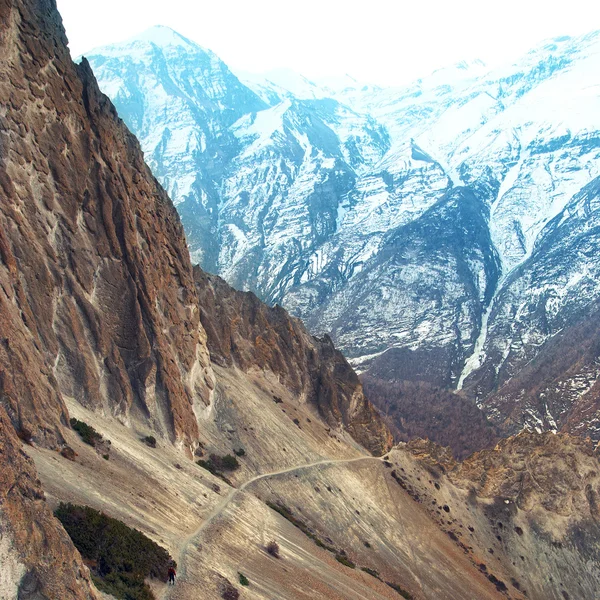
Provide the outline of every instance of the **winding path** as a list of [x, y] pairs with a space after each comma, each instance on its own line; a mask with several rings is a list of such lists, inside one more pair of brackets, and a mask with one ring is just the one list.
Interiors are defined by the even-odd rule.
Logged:
[[[383, 457], [362, 456], [350, 459], [334, 459], [317, 461], [255, 476], [244, 483], [238, 488], [232, 488], [228, 493], [215, 507], [202, 523], [199, 528], [186, 538], [183, 541], [180, 547], [177, 562], [180, 567], [178, 578], [179, 581], [185, 581], [187, 568], [186, 563], [186, 557], [189, 546], [196, 540], [201, 537], [204, 531], [211, 523], [216, 518], [223, 513], [223, 512], [238, 493], [245, 491], [251, 485], [260, 480], [274, 477], [319, 466], [351, 463], [368, 460], [377, 461], [383, 461]], [[177, 586], [173, 587], [166, 586], [161, 596], [161, 600], [168, 600], [177, 589]]]

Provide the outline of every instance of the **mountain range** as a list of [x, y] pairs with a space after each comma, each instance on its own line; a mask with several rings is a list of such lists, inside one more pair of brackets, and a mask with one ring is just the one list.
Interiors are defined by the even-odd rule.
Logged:
[[[185, 228], [192, 260], [240, 289], [251, 290], [268, 304], [281, 304], [319, 336], [327, 332], [373, 389], [375, 398], [395, 432], [401, 437], [419, 424], [409, 416], [415, 398], [420, 398], [419, 419], [467, 422], [476, 432], [474, 445], [454, 444], [459, 455], [523, 429], [575, 431], [599, 441], [598, 360], [593, 324], [598, 296], [596, 221], [600, 158], [598, 69], [600, 65], [600, 33], [548, 40], [511, 65], [490, 69], [480, 61], [458, 63], [398, 89], [363, 85], [347, 77], [319, 84], [285, 69], [262, 76], [240, 73], [239, 77], [212, 53], [166, 27], [155, 27], [128, 41], [88, 52], [87, 56], [99, 82], [142, 145], [147, 163], [173, 198]], [[432, 439], [446, 442], [454, 437], [438, 428], [426, 430]]]

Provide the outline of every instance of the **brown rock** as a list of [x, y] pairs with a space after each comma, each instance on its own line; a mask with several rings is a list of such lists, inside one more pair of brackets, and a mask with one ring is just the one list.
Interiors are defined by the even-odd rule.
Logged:
[[343, 425], [356, 440], [376, 455], [384, 453], [391, 445], [391, 434], [372, 405], [365, 397], [358, 377], [327, 335], [322, 340], [311, 336], [300, 321], [292, 317], [280, 306], [270, 307], [263, 303], [252, 293], [238, 292], [217, 276], [210, 275], [195, 266], [194, 273], [201, 309], [201, 322], [207, 333], [211, 360], [222, 366], [236, 366], [245, 371], [256, 369], [271, 371], [289, 389], [303, 400], [316, 406], [320, 414], [330, 426]]
[[0, 141], [0, 397], [17, 429], [31, 431], [34, 440], [53, 447], [63, 442], [59, 425], [68, 422], [63, 396], [70, 396], [90, 408], [111, 412], [126, 422], [132, 417], [146, 419], [156, 431], [190, 444], [198, 438], [197, 412], [210, 402], [212, 378], [183, 231], [174, 207], [145, 164], [137, 140], [127, 131], [108, 99], [100, 93], [86, 60], [78, 67], [71, 62], [56, 5], [52, 0], [0, 0], [0, 100], [3, 114]]
[[99, 598], [92, 585], [88, 571], [66, 532], [52, 514], [44, 500], [44, 495], [33, 464], [20, 448], [20, 442], [4, 409], [0, 407], [0, 556], [3, 574], [0, 583], [0, 597], [26, 599], [95, 600]]

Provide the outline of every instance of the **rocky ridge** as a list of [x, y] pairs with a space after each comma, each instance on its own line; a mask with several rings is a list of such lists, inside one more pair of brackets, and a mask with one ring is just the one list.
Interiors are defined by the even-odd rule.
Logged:
[[315, 407], [323, 420], [331, 427], [336, 428], [341, 425], [352, 437], [375, 455], [381, 455], [391, 446], [392, 438], [375, 409], [365, 397], [358, 377], [339, 351], [335, 349], [330, 338], [319, 339], [310, 335], [299, 320], [292, 317], [280, 306], [268, 307], [252, 293], [235, 291], [222, 278], [205, 273], [197, 266], [194, 273], [201, 309], [201, 321], [207, 333], [207, 339], [211, 361], [225, 367], [235, 366], [246, 372], [255, 370], [271, 372], [282, 385], [296, 396], [301, 404]]
[[3, 61], [0, 78], [3, 106], [0, 233], [2, 297], [0, 306], [3, 334], [0, 355], [3, 373], [0, 394], [17, 429], [26, 432], [34, 441], [53, 445], [61, 442], [60, 428], [68, 419], [62, 396], [71, 397], [89, 407], [118, 415], [125, 422], [138, 418], [150, 420], [158, 432], [189, 445], [198, 437], [197, 422], [208, 405], [214, 383], [197, 307], [196, 296], [183, 231], [177, 213], [143, 161], [137, 141], [124, 126], [109, 100], [100, 93], [87, 62], [76, 67], [71, 61], [59, 17], [51, 1], [35, 5], [5, 2], [2, 23]]

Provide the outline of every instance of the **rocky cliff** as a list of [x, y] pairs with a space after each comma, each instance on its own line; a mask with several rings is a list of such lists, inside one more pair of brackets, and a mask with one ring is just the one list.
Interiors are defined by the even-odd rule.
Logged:
[[3, 101], [0, 174], [0, 257], [2, 340], [0, 394], [15, 426], [37, 441], [53, 444], [60, 440], [59, 425], [66, 420], [63, 395], [95, 409], [117, 415], [125, 422], [137, 418], [150, 421], [158, 432], [189, 444], [198, 437], [197, 421], [210, 400], [212, 378], [183, 231], [175, 209], [146, 166], [137, 142], [118, 118], [111, 102], [100, 93], [87, 63], [76, 66], [71, 62], [58, 13], [52, 1], [2, 3], [0, 96]]
[[43, 490], [32, 461], [21, 449], [21, 444], [4, 409], [0, 407], [0, 562], [3, 571], [0, 580], [0, 597], [7, 599], [31, 600], [60, 598], [67, 600], [100, 600], [92, 585], [89, 572], [64, 529], [53, 516], [45, 501]]
[[207, 333], [207, 341], [212, 361], [223, 366], [235, 366], [245, 371], [257, 370], [270, 372], [303, 403], [315, 406], [322, 417], [331, 427], [347, 429], [353, 438], [376, 455], [380, 455], [391, 446], [391, 435], [374, 408], [365, 397], [358, 377], [340, 352], [336, 350], [330, 338], [319, 339], [310, 335], [300, 321], [292, 317], [280, 306], [268, 307], [252, 293], [236, 291], [220, 278], [206, 273], [196, 266], [194, 273], [201, 309], [201, 321]]

